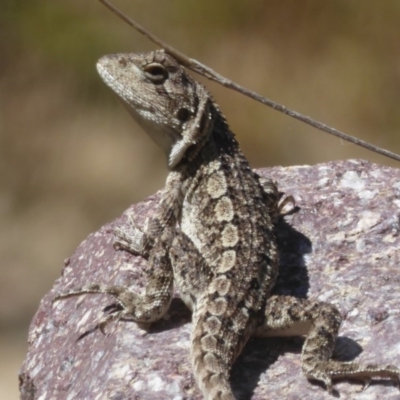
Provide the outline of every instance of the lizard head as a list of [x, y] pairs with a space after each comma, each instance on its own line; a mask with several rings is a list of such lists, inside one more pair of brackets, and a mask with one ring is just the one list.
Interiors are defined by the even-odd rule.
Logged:
[[202, 143], [211, 131], [212, 120], [210, 111], [211, 103], [210, 97], [204, 87], [190, 77], [176, 60], [162, 50], [141, 54], [115, 54], [102, 57], [97, 64], [97, 69], [104, 82], [117, 94], [136, 121], [164, 151], [168, 158], [168, 166], [172, 169], [179, 163], [191, 146]]

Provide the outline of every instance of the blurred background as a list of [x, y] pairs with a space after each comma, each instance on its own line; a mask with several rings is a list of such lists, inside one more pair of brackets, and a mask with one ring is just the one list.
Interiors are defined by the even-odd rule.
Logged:
[[[166, 176], [164, 156], [133, 121], [95, 72], [96, 59], [107, 53], [148, 51], [156, 48], [95, 0], [43, 1], [1, 0], [0, 9], [0, 380], [0, 399], [18, 399], [17, 375], [27, 348], [26, 340], [29, 324], [42, 298], [60, 274], [63, 262], [87, 235], [121, 214], [131, 203], [139, 201], [162, 187]], [[169, 0], [114, 0], [116, 5], [167, 42], [237, 82], [291, 108], [384, 148], [400, 153], [400, 23], [400, 2], [396, 0], [331, 0], [281, 1], [265, 0]], [[253, 166], [312, 164], [347, 158], [362, 158], [382, 164], [398, 167], [397, 163], [327, 135], [215, 84], [207, 82]]]

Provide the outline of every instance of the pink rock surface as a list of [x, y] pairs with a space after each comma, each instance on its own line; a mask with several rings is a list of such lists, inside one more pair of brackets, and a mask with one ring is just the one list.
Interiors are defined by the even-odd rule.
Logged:
[[[400, 170], [357, 160], [347, 160], [313, 166], [277, 167], [257, 171], [262, 175], [277, 180], [281, 191], [294, 196], [299, 210], [278, 223], [278, 239], [281, 256], [281, 271], [275, 289], [276, 293], [319, 299], [337, 305], [344, 319], [335, 351], [335, 357], [348, 362], [356, 358], [360, 362], [400, 365], [400, 190]], [[65, 264], [61, 276], [42, 300], [30, 327], [28, 352], [20, 373], [21, 399], [140, 399], [144, 400], [171, 399], [202, 399], [192, 376], [189, 359], [190, 314], [177, 295], [166, 317], [149, 327], [140, 327], [132, 322], [112, 322], [106, 327], [107, 335], [94, 328], [104, 315], [104, 308], [114, 303], [109, 295], [85, 295], [62, 300], [52, 304], [54, 296], [69, 289], [91, 283], [127, 285], [138, 291], [145, 287], [143, 272], [147, 265], [141, 258], [113, 248], [113, 228], [125, 224], [130, 213], [140, 225], [153, 212], [159, 195], [155, 195], [129, 209], [119, 218], [88, 237]], [[332, 399], [321, 385], [309, 383], [301, 371], [300, 355], [302, 338], [274, 338], [270, 339], [251, 339], [233, 369], [231, 382], [238, 399]], [[343, 381], [334, 385], [341, 399], [369, 400], [384, 399], [400, 399], [400, 393], [393, 383], [380, 381], [362, 392], [360, 384]]]

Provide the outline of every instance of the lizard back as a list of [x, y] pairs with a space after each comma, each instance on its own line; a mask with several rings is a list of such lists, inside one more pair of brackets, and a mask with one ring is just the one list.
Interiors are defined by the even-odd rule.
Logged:
[[[259, 323], [266, 299], [275, 281], [277, 274], [277, 255], [270, 203], [275, 203], [266, 199], [267, 195], [261, 186], [257, 175], [253, 172], [218, 109], [212, 106], [210, 111], [213, 115], [214, 126], [208, 140], [192, 160], [190, 151], [185, 166], [188, 176], [188, 183], [185, 191], [180, 220], [180, 227], [183, 233], [189, 237], [205, 261], [207, 274], [202, 271], [193, 271], [190, 275], [203, 279], [207, 276], [206, 290], [195, 300], [193, 319], [193, 340], [192, 353], [194, 368], [202, 376], [200, 385], [204, 385], [206, 390], [212, 390], [214, 380], [221, 380]], [[189, 272], [180, 271], [175, 274], [178, 285], [186, 291], [191, 281], [186, 276]], [[185, 269], [197, 269], [196, 264], [188, 264]]]

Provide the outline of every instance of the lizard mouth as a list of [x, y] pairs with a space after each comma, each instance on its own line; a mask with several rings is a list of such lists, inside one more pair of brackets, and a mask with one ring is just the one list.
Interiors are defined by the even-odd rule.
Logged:
[[[139, 101], [134, 101], [137, 96], [135, 96], [135, 92], [132, 88], [132, 86], [124, 84], [123, 82], [119, 80], [115, 73], [113, 73], [113, 64], [110, 64], [109, 60], [104, 60], [104, 58], [101, 58], [96, 65], [97, 70], [100, 76], [108, 87], [109, 87], [125, 102], [133, 105], [137, 109], [141, 109], [151, 111], [151, 106], [144, 101], [138, 102]], [[141, 70], [132, 63], [131, 62], [131, 67], [133, 67], [139, 71]]]

